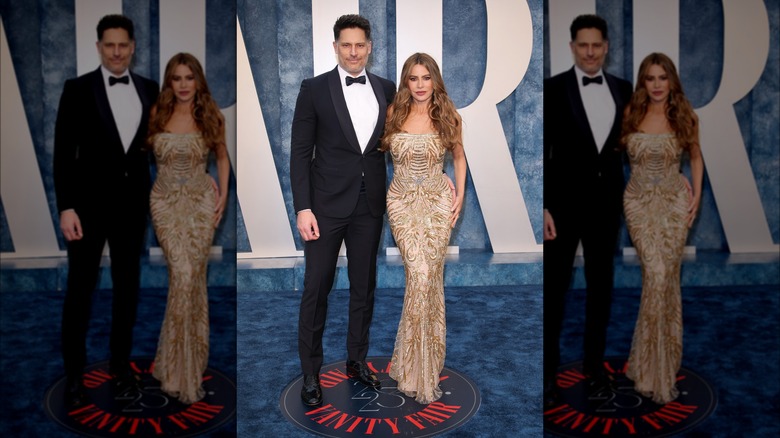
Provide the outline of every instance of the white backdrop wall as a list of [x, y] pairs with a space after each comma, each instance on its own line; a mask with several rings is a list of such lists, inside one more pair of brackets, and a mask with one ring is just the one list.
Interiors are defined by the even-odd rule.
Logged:
[[[657, 50], [670, 55], [677, 65], [685, 91], [700, 118], [700, 138], [705, 164], [705, 183], [700, 215], [691, 231], [688, 244], [700, 251], [729, 251], [733, 253], [769, 252], [777, 254], [780, 237], [780, 80], [780, 3], [774, 0], [719, 1], [663, 0], [651, 2], [636, 0], [545, 0], [545, 78], [572, 67], [573, 62], [568, 44], [570, 39], [569, 26], [574, 16], [584, 13], [598, 13], [608, 21], [610, 44], [606, 70], [635, 84], [637, 67], [646, 54]], [[630, 245], [627, 232], [623, 229], [622, 246]]]
[[[212, 93], [225, 114], [228, 125], [228, 146], [235, 164], [235, 3], [231, 0], [157, 0], [131, 1], [112, 0], [38, 1], [12, 0], [0, 3], [0, 69], [2, 104], [0, 115], [0, 250], [4, 258], [60, 256], [64, 254], [65, 244], [59, 231], [52, 176], [53, 134], [59, 100], [65, 80], [96, 69], [100, 62], [96, 47], [96, 24], [107, 13], [125, 13], [135, 24], [136, 51], [133, 71], [160, 81], [166, 63], [173, 54], [183, 50], [192, 53], [203, 63]], [[226, 216], [216, 234], [214, 244], [230, 251], [235, 251], [235, 179], [231, 177], [231, 195]], [[147, 247], [157, 245], [151, 225], [147, 233]], [[211, 173], [217, 173], [212, 164]]]
[[[399, 66], [414, 51], [427, 51], [440, 61], [447, 89], [463, 117], [465, 126], [464, 144], [470, 169], [463, 217], [453, 234], [451, 244], [467, 250], [502, 252], [541, 252], [541, 140], [542, 6], [540, 1], [466, 0], [443, 0], [426, 2], [362, 0], [322, 1], [238, 1], [238, 141], [239, 219], [237, 233], [239, 257], [274, 257], [299, 255], [302, 247], [295, 228], [289, 179], [290, 130], [295, 101], [302, 80], [335, 67], [332, 27], [339, 15], [359, 12], [372, 22], [373, 54], [368, 67], [373, 73], [396, 80]], [[383, 248], [394, 246], [388, 226], [384, 227]]]

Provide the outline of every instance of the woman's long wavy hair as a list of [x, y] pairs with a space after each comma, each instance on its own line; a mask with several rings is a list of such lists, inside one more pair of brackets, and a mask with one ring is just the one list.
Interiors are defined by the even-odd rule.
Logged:
[[203, 70], [198, 60], [193, 55], [186, 53], [178, 53], [171, 58], [167, 64], [164, 77], [163, 86], [156, 103], [156, 114], [150, 120], [148, 139], [150, 146], [154, 135], [165, 131], [165, 126], [172, 116], [176, 102], [175, 94], [172, 88], [172, 78], [175, 68], [179, 65], [187, 66], [192, 72], [195, 78], [196, 88], [192, 110], [192, 116], [207, 146], [213, 149], [224, 142], [225, 123], [218, 106], [212, 97], [207, 84]]
[[649, 95], [645, 83], [645, 78], [651, 65], [658, 65], [664, 70], [668, 77], [670, 90], [666, 104], [666, 117], [681, 147], [686, 150], [697, 143], [698, 133], [697, 119], [690, 103], [684, 94], [679, 76], [675, 66], [671, 59], [663, 53], [651, 53], [641, 62], [638, 73], [635, 90], [628, 106], [627, 114], [623, 119], [621, 143], [625, 146], [629, 135], [638, 131], [640, 123], [646, 115], [649, 102]]
[[393, 101], [393, 112], [386, 122], [384, 134], [380, 150], [389, 150], [389, 141], [395, 133], [403, 132], [402, 126], [409, 115], [413, 102], [413, 96], [409, 88], [408, 83], [412, 68], [416, 65], [421, 65], [427, 69], [432, 78], [433, 91], [428, 108], [428, 113], [433, 127], [439, 134], [442, 145], [450, 150], [461, 143], [461, 119], [452, 101], [448, 95], [437, 63], [430, 55], [423, 53], [415, 53], [408, 58], [402, 68], [399, 89]]

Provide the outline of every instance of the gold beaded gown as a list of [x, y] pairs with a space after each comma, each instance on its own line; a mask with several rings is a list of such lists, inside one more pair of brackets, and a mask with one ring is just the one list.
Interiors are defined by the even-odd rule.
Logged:
[[185, 134], [160, 133], [154, 137], [154, 153], [157, 165], [157, 175], [150, 197], [151, 214], [155, 232], [168, 264], [169, 286], [168, 298], [154, 365], [153, 376], [161, 382], [162, 390], [184, 403], [191, 404], [203, 398], [202, 377], [207, 366], [209, 349], [209, 330], [206, 273], [208, 256], [214, 232], [215, 194], [211, 179], [206, 172], [209, 150], [199, 133]]
[[642, 271], [642, 290], [639, 313], [635, 328], [628, 365], [627, 375], [634, 383], [636, 391], [662, 405], [677, 398], [676, 377], [681, 365], [683, 332], [680, 276], [683, 251], [688, 231], [686, 218], [689, 204], [689, 194], [679, 170], [682, 153], [674, 134], [656, 134], [634, 133], [628, 139], [627, 150], [631, 168], [631, 176], [624, 193], [624, 211], [629, 233], [638, 255]]
[[451, 190], [442, 173], [445, 149], [441, 144], [438, 134], [416, 134], [398, 133], [391, 138], [390, 149], [394, 167], [394, 173], [387, 195], [388, 220], [404, 264], [406, 284], [402, 313], [397, 333], [389, 376], [398, 382], [397, 386], [400, 391], [423, 405], [440, 399], [442, 392], [438, 385], [445, 358], [446, 346], [446, 330], [443, 273], [445, 254], [451, 231], [450, 222], [452, 199]]

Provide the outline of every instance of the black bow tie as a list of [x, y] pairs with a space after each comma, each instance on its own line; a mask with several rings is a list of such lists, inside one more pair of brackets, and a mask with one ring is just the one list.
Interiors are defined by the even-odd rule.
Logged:
[[366, 84], [366, 79], [365, 75], [361, 75], [361, 76], [355, 78], [355, 77], [348, 76], [345, 78], [346, 84], [346, 86], [350, 86], [354, 83]]
[[587, 76], [583, 76], [582, 78], [583, 86], [587, 86], [588, 84], [593, 83], [602, 84], [603, 82], [603, 76], [600, 75], [592, 78]]
[[123, 76], [118, 78], [113, 76], [109, 76], [108, 81], [109, 81], [109, 85], [112, 86], [116, 84], [117, 83], [129, 84], [129, 76]]

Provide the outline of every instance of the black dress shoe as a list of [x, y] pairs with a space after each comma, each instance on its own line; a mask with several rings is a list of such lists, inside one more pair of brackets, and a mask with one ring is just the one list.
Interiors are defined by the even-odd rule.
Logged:
[[604, 371], [598, 371], [591, 374], [585, 373], [585, 382], [590, 393], [607, 389], [614, 389], [615, 381], [614, 376]]
[[116, 394], [130, 390], [139, 390], [140, 386], [140, 377], [130, 370], [123, 370], [125, 371], [111, 372], [110, 373], [112, 377], [111, 384], [111, 388]]
[[552, 385], [546, 385], [544, 391], [543, 409], [549, 409], [555, 406], [559, 403], [560, 399], [560, 395], [556, 387], [553, 383]]
[[304, 404], [308, 406], [316, 406], [322, 404], [323, 399], [318, 375], [304, 375], [303, 385], [301, 391], [301, 397]]
[[347, 376], [352, 379], [356, 379], [367, 386], [376, 388], [380, 387], [380, 382], [376, 375], [370, 370], [365, 361], [354, 361], [348, 360], [346, 363]]
[[80, 377], [77, 379], [68, 379], [66, 385], [64, 396], [64, 401], [67, 408], [75, 408], [80, 407], [85, 404], [86, 398], [83, 385]]

